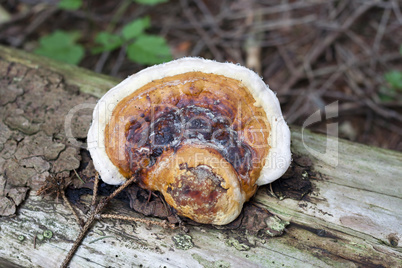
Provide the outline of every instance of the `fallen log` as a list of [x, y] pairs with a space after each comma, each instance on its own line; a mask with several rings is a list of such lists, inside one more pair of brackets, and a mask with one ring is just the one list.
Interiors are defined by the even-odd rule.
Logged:
[[[238, 226], [220, 227], [205, 225], [189, 225], [189, 233], [144, 224], [105, 219], [96, 222], [71, 261], [70, 267], [315, 267], [402, 267], [402, 153], [362, 145], [292, 127], [293, 165], [284, 177], [271, 185], [262, 187], [246, 207]], [[61, 200], [37, 196], [36, 192], [47, 178], [54, 175], [71, 176], [79, 169], [81, 176], [92, 177], [93, 173], [84, 144], [94, 103], [108, 89], [119, 81], [112, 78], [13, 49], [0, 46], [0, 211], [4, 216], [0, 216], [0, 267], [55, 267], [61, 264], [80, 230], [71, 212]], [[107, 212], [142, 218], [147, 217], [132, 210], [124, 201], [114, 199]], [[83, 195], [80, 203], [88, 205], [90, 197]], [[270, 216], [250, 220], [261, 212]], [[79, 209], [81, 217], [86, 209]], [[86, 162], [88, 167], [81, 167]]]

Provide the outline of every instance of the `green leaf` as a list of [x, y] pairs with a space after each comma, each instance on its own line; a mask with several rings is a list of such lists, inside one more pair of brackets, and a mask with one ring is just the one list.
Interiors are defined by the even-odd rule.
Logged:
[[58, 30], [49, 35], [41, 37], [39, 41], [39, 47], [33, 51], [34, 53], [52, 58], [61, 61], [72, 64], [77, 64], [81, 61], [83, 57], [85, 52], [84, 47], [80, 45], [75, 43], [79, 37], [79, 33], [76, 32], [70, 33]]
[[59, 7], [60, 8], [66, 10], [75, 10], [79, 9], [82, 5], [82, 0], [61, 0], [58, 5]]
[[145, 5], [155, 5], [161, 3], [165, 3], [169, 1], [167, 0], [134, 0], [134, 2]]
[[394, 100], [394, 98], [389, 96], [389, 95], [384, 94], [380, 93], [378, 95], [381, 102], [389, 102]]
[[165, 39], [159, 36], [149, 35], [141, 35], [132, 43], [127, 47], [127, 52], [129, 59], [135, 62], [143, 64], [154, 64], [161, 63], [166, 61], [170, 61], [172, 58], [169, 46], [167, 44]]
[[396, 95], [396, 94], [395, 90], [389, 88], [384, 86], [382, 86], [379, 91], [378, 93], [379, 99], [383, 102], [393, 101], [395, 99]]
[[123, 27], [122, 32], [123, 37], [127, 40], [137, 37], [143, 33], [145, 29], [149, 28], [150, 26], [150, 18], [148, 17], [143, 17], [145, 18], [140, 18], [133, 21], [127, 24]]
[[109, 33], [110, 32], [99, 32], [96, 36], [95, 38], [95, 42], [101, 46], [97, 47], [92, 50], [93, 53], [98, 53], [106, 51], [110, 51], [114, 50], [122, 45], [123, 41], [121, 37], [117, 35]]
[[388, 83], [394, 90], [398, 90], [402, 91], [402, 72], [400, 71], [393, 70], [386, 73], [385, 73], [384, 77], [385, 79]]

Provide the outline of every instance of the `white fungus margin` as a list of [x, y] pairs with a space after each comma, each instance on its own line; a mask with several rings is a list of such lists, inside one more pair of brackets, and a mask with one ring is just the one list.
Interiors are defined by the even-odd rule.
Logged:
[[95, 168], [106, 183], [116, 185], [124, 183], [126, 180], [120, 173], [118, 168], [111, 162], [105, 150], [105, 128], [111, 118], [113, 110], [117, 103], [143, 86], [155, 80], [189, 72], [196, 72], [211, 73], [224, 76], [241, 81], [246, 88], [250, 91], [256, 101], [254, 105], [262, 107], [265, 111], [271, 126], [271, 130], [268, 142], [271, 148], [266, 158], [266, 163], [262, 170], [259, 178], [256, 183], [262, 185], [270, 183], [282, 176], [289, 166], [291, 162], [290, 139], [290, 131], [283, 117], [278, 99], [275, 95], [257, 74], [249, 69], [242, 66], [230, 63], [220, 63], [215, 61], [192, 57], [186, 57], [176, 60], [147, 68], [129, 77], [108, 91], [98, 102], [93, 113], [93, 120], [87, 136], [88, 146]]

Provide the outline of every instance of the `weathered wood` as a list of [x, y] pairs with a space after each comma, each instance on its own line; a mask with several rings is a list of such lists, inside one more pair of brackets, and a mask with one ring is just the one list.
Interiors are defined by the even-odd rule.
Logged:
[[63, 76], [68, 83], [79, 87], [80, 91], [91, 94], [99, 98], [109, 89], [121, 81], [116, 78], [93, 72], [89, 70], [75, 66], [75, 65], [64, 64], [48, 58], [32, 54], [2, 46], [0, 46], [0, 58], [6, 61], [18, 63], [30, 68], [37, 69], [43, 68], [63, 75]]
[[[190, 226], [190, 237], [195, 246], [189, 249], [174, 242], [172, 238], [183, 236], [180, 230], [166, 230], [156, 226], [149, 227], [143, 224], [134, 224], [121, 221], [103, 220], [95, 224], [72, 260], [71, 267], [131, 267], [141, 265], [145, 267], [248, 267], [256, 266], [268, 267], [372, 267], [376, 266], [391, 267], [402, 267], [402, 153], [362, 145], [339, 140], [336, 153], [336, 139], [314, 134], [292, 126], [292, 150], [295, 159], [302, 157], [311, 160], [310, 172], [305, 174], [312, 183], [312, 191], [301, 200], [286, 198], [281, 200], [271, 195], [269, 187], [261, 187], [252, 203], [268, 210], [290, 223], [285, 234], [280, 237], [267, 238], [206, 226]], [[79, 229], [71, 212], [63, 204], [50, 199], [38, 197], [32, 190], [28, 198], [20, 207], [16, 217], [0, 217], [0, 266], [54, 267], [60, 264], [77, 236]], [[99, 97], [104, 91], [112, 86], [115, 80], [75, 67], [71, 67], [19, 51], [0, 47], [0, 61], [16, 62], [28, 68], [46, 68], [64, 76], [65, 83], [74, 85]], [[125, 215], [142, 217], [128, 208], [125, 203], [114, 201], [110, 210]], [[34, 237], [49, 229], [54, 233], [51, 239], [36, 240], [36, 248], [34, 248]], [[328, 139], [333, 149], [324, 154]], [[322, 152], [318, 158], [312, 155], [311, 151]], [[23, 242], [17, 239], [23, 235]]]

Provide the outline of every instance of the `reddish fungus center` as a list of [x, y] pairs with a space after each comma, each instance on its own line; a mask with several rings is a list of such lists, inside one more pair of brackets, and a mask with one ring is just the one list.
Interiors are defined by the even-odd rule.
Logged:
[[192, 208], [194, 212], [200, 215], [207, 215], [216, 213], [218, 209], [215, 205], [222, 196], [226, 193], [226, 189], [223, 188], [224, 180], [212, 172], [208, 166], [201, 165], [195, 168], [188, 168], [184, 174], [179, 175], [174, 182], [167, 187], [167, 193], [170, 194], [177, 205], [182, 207], [187, 206]]
[[[105, 129], [105, 149], [110, 159], [125, 177], [129, 177], [136, 173], [140, 173], [143, 181], [147, 181], [148, 173], [154, 169], [163, 153], [171, 150], [176, 151], [184, 144], [193, 142], [205, 144], [220, 153], [223, 159], [232, 165], [241, 179], [241, 185], [255, 191], [255, 182], [258, 178], [270, 148], [268, 142], [270, 127], [264, 110], [254, 105], [256, 101], [248, 90], [240, 81], [220, 75], [210, 74], [199, 72], [190, 72], [153, 81], [140, 88], [119, 102], [113, 111], [112, 116]], [[181, 188], [176, 186], [170, 188], [171, 194], [180, 193], [185, 195], [198, 196], [200, 200], [213, 200], [225, 191], [214, 176], [207, 179], [200, 179], [194, 182], [194, 187]], [[180, 177], [180, 180], [192, 180], [192, 178], [200, 178], [198, 167], [188, 167], [193, 169], [188, 176]], [[211, 189], [205, 196], [200, 189], [206, 188]], [[178, 201], [182, 204], [186, 203], [184, 197]]]

